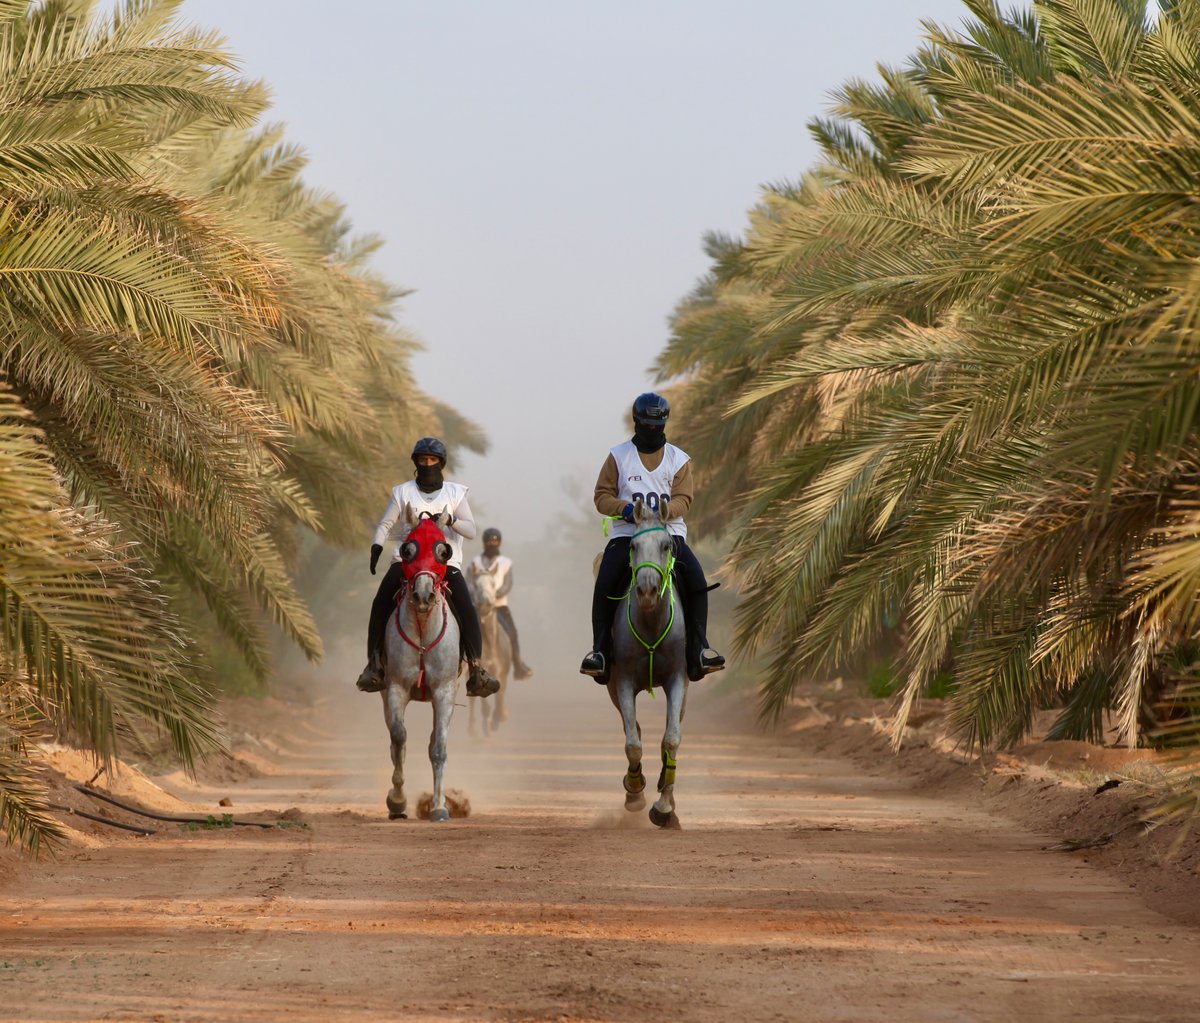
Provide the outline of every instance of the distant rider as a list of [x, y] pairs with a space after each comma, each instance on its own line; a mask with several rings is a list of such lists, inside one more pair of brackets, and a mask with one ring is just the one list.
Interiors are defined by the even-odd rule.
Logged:
[[495, 609], [498, 620], [510, 639], [513, 653], [513, 670], [515, 679], [525, 679], [532, 676], [532, 670], [521, 658], [517, 631], [508, 602], [508, 597], [513, 585], [513, 563], [511, 558], [501, 554], [502, 535], [499, 529], [489, 528], [482, 533], [483, 552], [472, 559], [467, 568], [467, 578], [473, 590], [477, 589], [477, 581], [484, 575], [492, 576], [495, 581]]
[[466, 693], [475, 696], [488, 696], [500, 690], [500, 683], [479, 665], [482, 643], [480, 623], [465, 579], [462, 573], [462, 538], [471, 539], [476, 535], [476, 526], [467, 498], [468, 486], [444, 480], [443, 473], [447, 460], [447, 450], [442, 440], [425, 436], [416, 442], [411, 456], [415, 466], [415, 477], [394, 487], [387, 507], [375, 530], [370, 557], [370, 570], [373, 576], [385, 544], [392, 542], [397, 544], [391, 563], [381, 582], [371, 608], [368, 635], [368, 663], [355, 684], [364, 692], [378, 692], [386, 688], [384, 677], [384, 640], [388, 618], [395, 608], [397, 596], [404, 582], [403, 563], [400, 559], [399, 546], [424, 513], [434, 516], [444, 513], [450, 515], [447, 537], [453, 552], [446, 571], [451, 606], [460, 627], [463, 650], [469, 665]]
[[633, 500], [640, 499], [659, 512], [673, 540], [677, 574], [687, 627], [687, 671], [692, 682], [725, 667], [725, 658], [707, 645], [708, 587], [701, 565], [686, 543], [687, 526], [683, 520], [694, 498], [690, 456], [666, 441], [665, 426], [671, 409], [666, 398], [654, 392], [639, 394], [632, 407], [634, 434], [632, 439], [613, 448], [602, 466], [594, 491], [594, 505], [601, 515], [621, 518], [614, 523], [596, 576], [592, 606], [593, 646], [581, 664], [580, 671], [602, 683], [608, 680], [612, 647], [611, 632], [618, 598], [628, 587], [631, 576], [629, 558], [630, 542], [634, 532]]

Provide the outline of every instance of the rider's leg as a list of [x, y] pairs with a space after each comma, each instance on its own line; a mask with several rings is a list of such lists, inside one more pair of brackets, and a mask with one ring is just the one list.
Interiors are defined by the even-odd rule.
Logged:
[[612, 645], [611, 636], [617, 601], [611, 598], [619, 595], [622, 587], [628, 584], [630, 537], [615, 537], [606, 546], [597, 574], [593, 593], [592, 612], [593, 649], [584, 659], [580, 669], [581, 673], [591, 675], [599, 682], [607, 682], [608, 671]]
[[500, 683], [479, 664], [482, 648], [482, 638], [480, 622], [471, 597], [468, 585], [460, 570], [453, 566], [448, 566], [446, 572], [451, 605], [459, 624], [463, 647], [469, 667], [467, 694], [475, 696], [487, 696], [499, 691]]
[[496, 608], [497, 619], [509, 638], [512, 648], [514, 677], [518, 679], [524, 679], [532, 676], [532, 669], [521, 660], [518, 634], [510, 609], [506, 604]]
[[676, 536], [674, 542], [677, 575], [682, 579], [682, 592], [687, 628], [687, 657], [689, 678], [696, 682], [710, 672], [721, 670], [725, 665], [725, 658], [709, 646], [707, 635], [708, 609], [708, 596], [707, 583], [700, 563], [683, 538]]
[[381, 581], [371, 607], [368, 630], [368, 663], [355, 684], [360, 690], [368, 692], [382, 691], [386, 687], [384, 680], [384, 638], [388, 618], [395, 607], [395, 599], [404, 581], [403, 564], [395, 561], [389, 567]]

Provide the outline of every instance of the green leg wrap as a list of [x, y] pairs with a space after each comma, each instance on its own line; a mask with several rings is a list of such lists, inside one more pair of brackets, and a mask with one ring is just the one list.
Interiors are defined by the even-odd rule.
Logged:
[[658, 780], [657, 791], [661, 792], [665, 786], [674, 784], [677, 761], [664, 749], [662, 752], [662, 758], [663, 766]]

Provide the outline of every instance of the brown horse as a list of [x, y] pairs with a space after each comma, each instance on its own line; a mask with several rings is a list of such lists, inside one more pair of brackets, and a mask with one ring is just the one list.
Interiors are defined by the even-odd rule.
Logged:
[[501, 684], [500, 690], [489, 700], [469, 699], [469, 734], [476, 737], [480, 731], [475, 719], [475, 706], [479, 704], [483, 735], [488, 736], [503, 722], [509, 719], [505, 700], [513, 665], [513, 654], [511, 642], [496, 613], [496, 584], [494, 575], [482, 572], [472, 574], [472, 595], [480, 621], [482, 636], [482, 650], [481, 663]]

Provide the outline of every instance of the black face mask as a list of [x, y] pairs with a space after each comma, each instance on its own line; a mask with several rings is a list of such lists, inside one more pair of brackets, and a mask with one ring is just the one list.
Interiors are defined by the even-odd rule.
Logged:
[[666, 442], [665, 427], [640, 424], [635, 424], [635, 429], [632, 441], [636, 449], [643, 453], [652, 453], [662, 448]]
[[416, 465], [415, 478], [419, 489], [423, 492], [430, 493], [441, 489], [443, 485], [443, 467], [439, 464], [428, 466]]

